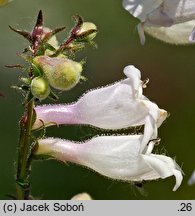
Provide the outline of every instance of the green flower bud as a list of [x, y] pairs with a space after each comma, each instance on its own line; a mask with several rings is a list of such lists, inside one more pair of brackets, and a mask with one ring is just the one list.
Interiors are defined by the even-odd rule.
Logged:
[[43, 56], [38, 56], [33, 59], [33, 63], [42, 70], [43, 74], [47, 77], [48, 80], [50, 85], [54, 88], [60, 90], [68, 90], [74, 87], [79, 81], [81, 76], [82, 68], [82, 64], [79, 63], [63, 57], [54, 57], [52, 58], [45, 55]]
[[97, 34], [97, 27], [94, 23], [88, 22], [83, 22], [83, 23], [80, 28], [77, 32], [76, 35], [77, 35], [77, 39], [81, 41], [91, 41]]
[[43, 77], [37, 77], [33, 79], [31, 83], [31, 91], [34, 97], [39, 98], [37, 99], [43, 100], [47, 98], [50, 93], [50, 89], [48, 81]]
[[0, 0], [0, 7], [4, 6], [13, 0]]

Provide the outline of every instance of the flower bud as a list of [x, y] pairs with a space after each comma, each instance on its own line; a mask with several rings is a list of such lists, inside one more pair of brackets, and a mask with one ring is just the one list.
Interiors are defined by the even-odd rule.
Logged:
[[97, 27], [94, 23], [88, 22], [83, 22], [83, 23], [80, 28], [77, 32], [76, 35], [77, 35], [77, 39], [81, 41], [90, 41], [96, 36], [97, 32]]
[[49, 82], [50, 85], [54, 88], [60, 90], [68, 90], [72, 88], [79, 82], [81, 75], [82, 69], [82, 65], [79, 63], [63, 57], [53, 57], [53, 58], [46, 56], [38, 56], [33, 59], [33, 63], [38, 67], [40, 68], [47, 78]]
[[36, 77], [32, 80], [31, 85], [31, 91], [34, 97], [39, 98], [37, 99], [43, 100], [47, 98], [50, 93], [50, 88], [48, 82], [45, 78], [41, 77]]
[[0, 7], [4, 6], [13, 0], [0, 0]]
[[[59, 47], [59, 44], [57, 39], [55, 35], [54, 35], [50, 38], [48, 38], [50, 39], [46, 42], [56, 49], [60, 48]], [[50, 30], [52, 29], [45, 27], [43, 29], [42, 39], [44, 39], [47, 35], [48, 34], [52, 31]]]

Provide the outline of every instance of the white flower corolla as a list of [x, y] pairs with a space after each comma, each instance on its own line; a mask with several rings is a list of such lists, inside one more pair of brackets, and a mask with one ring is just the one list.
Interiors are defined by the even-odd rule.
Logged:
[[158, 39], [171, 44], [187, 44], [194, 43], [195, 41], [195, 33], [193, 29], [194, 29], [195, 25], [195, 20], [191, 20], [193, 21], [190, 21], [183, 23], [176, 24], [169, 27], [162, 27], [146, 26], [145, 25], [144, 30], [152, 36]]
[[194, 170], [189, 180], [188, 181], [188, 185], [193, 186], [191, 185], [195, 184], [195, 170]]
[[46, 126], [54, 124], [86, 124], [105, 129], [110, 129], [114, 130], [142, 125], [144, 125], [143, 150], [148, 142], [148, 137], [157, 136], [157, 129], [167, 117], [167, 113], [164, 109], [159, 109], [157, 105], [146, 98], [142, 93], [143, 83], [140, 79], [140, 70], [131, 65], [124, 68], [124, 72], [127, 78], [111, 85], [90, 91], [85, 94], [75, 103], [68, 105], [64, 104], [58, 105], [47, 105], [34, 107], [37, 115], [37, 119], [33, 127], [34, 130], [44, 125]]
[[184, 44], [193, 42], [192, 38], [195, 21], [195, 0], [123, 0], [123, 7], [131, 14], [142, 22], [138, 26], [138, 31], [142, 45], [145, 41], [144, 30], [148, 33], [157, 38], [164, 41], [169, 43], [180, 44]]
[[151, 153], [155, 144], [154, 140], [149, 141], [147, 148], [143, 151], [141, 151], [141, 143], [144, 135], [129, 135], [127, 136], [101, 136], [93, 138], [83, 143], [77, 143], [57, 138], [47, 138], [38, 140], [38, 148], [34, 155], [48, 155], [60, 161], [75, 163], [91, 169], [99, 173], [100, 174], [113, 179], [125, 181], [132, 181], [134, 182], [146, 180], [153, 180], [161, 178], [163, 179], [174, 175], [176, 179], [176, 183], [173, 189], [174, 192], [180, 185], [182, 181], [182, 175], [181, 170], [174, 160], [164, 155], [153, 154]]

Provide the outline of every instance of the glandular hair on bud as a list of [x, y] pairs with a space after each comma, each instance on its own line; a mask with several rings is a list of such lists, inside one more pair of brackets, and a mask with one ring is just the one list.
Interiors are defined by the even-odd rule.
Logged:
[[44, 56], [40, 56], [36, 57], [33, 59], [33, 63], [42, 70], [43, 74], [47, 77], [48, 80], [50, 85], [54, 88], [60, 90], [68, 90], [74, 87], [79, 81], [81, 76], [82, 68], [82, 64], [79, 63], [63, 57], [54, 57], [52, 58], [45, 55]]
[[[96, 36], [97, 32], [97, 27], [94, 23], [90, 22], [83, 22], [83, 23], [80, 28], [78, 32], [77, 33], [78, 38], [79, 40], [83, 40], [90, 41], [91, 40]], [[95, 32], [89, 33], [88, 32], [92, 30], [95, 30]]]
[[42, 77], [35, 77], [31, 82], [31, 91], [34, 97], [40, 99], [38, 100], [43, 100], [47, 98], [50, 93], [50, 89], [48, 81], [47, 82], [46, 78]]

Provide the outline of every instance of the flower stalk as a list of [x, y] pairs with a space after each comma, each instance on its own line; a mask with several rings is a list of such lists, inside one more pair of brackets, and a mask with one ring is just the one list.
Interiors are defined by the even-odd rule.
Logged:
[[[29, 159], [31, 154], [31, 131], [33, 123], [33, 110], [35, 102], [35, 97], [31, 97], [32, 93], [29, 89], [26, 94], [25, 103], [24, 101], [25, 107], [25, 112], [20, 122], [20, 134], [18, 150], [18, 161], [17, 165], [16, 186], [16, 198], [19, 200], [28, 200], [30, 195], [30, 165], [28, 162]], [[43, 17], [42, 12], [40, 9], [37, 19], [37, 21], [33, 30], [32, 33], [27, 33], [29, 41], [31, 42], [31, 49], [32, 53], [31, 53], [30, 57], [35, 57], [39, 48], [39, 46], [43, 32]], [[32, 66], [30, 66], [28, 72], [29, 79], [31, 82], [33, 78], [32, 67]], [[17, 31], [12, 28], [11, 29], [20, 34], [24, 36], [24, 35], [22, 31]]]
[[18, 161], [17, 176], [16, 181], [16, 185], [17, 199], [20, 200], [27, 200], [29, 199], [30, 191], [30, 180], [29, 182], [30, 174], [30, 167], [28, 164], [31, 148], [31, 132], [33, 121], [33, 114], [34, 100], [31, 100], [27, 105], [25, 114], [22, 118], [20, 122], [20, 135], [19, 144]]

